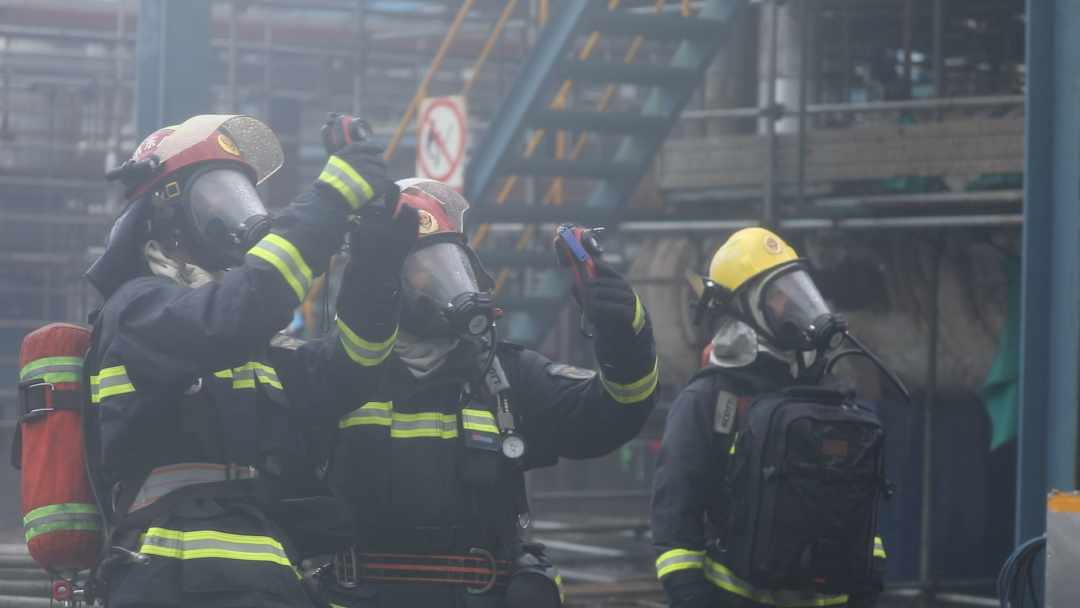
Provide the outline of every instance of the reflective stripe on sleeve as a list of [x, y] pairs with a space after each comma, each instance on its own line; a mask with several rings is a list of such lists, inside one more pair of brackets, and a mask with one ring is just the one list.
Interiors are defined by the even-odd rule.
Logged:
[[643, 307], [639, 297], [635, 294], [636, 305], [635, 306], [635, 315], [632, 324], [635, 336], [639, 334], [645, 326], [645, 320], [646, 320]]
[[124, 365], [101, 369], [97, 375], [91, 376], [91, 395], [93, 403], [99, 403], [101, 399], [112, 396], [135, 392], [135, 388], [131, 383]]
[[142, 537], [141, 553], [184, 560], [210, 558], [271, 562], [292, 568], [292, 565], [280, 543], [271, 537], [238, 535], [214, 531], [197, 531], [187, 532], [151, 527]]
[[344, 348], [351, 359], [363, 366], [375, 366], [385, 360], [392, 351], [397, 334], [397, 330], [386, 340], [382, 342], [373, 342], [362, 339], [354, 332], [339, 318], [337, 322], [340, 331], [339, 337]]
[[700, 569], [704, 567], [705, 551], [694, 551], [683, 549], [675, 549], [663, 553], [656, 561], [657, 578], [661, 578], [673, 572], [688, 569]]
[[704, 572], [706, 579], [716, 586], [754, 602], [779, 608], [803, 608], [837, 605], [847, 603], [848, 595], [827, 595], [809, 592], [789, 591], [773, 591], [757, 588], [746, 582], [739, 579], [728, 569], [706, 556]]
[[620, 384], [607, 379], [601, 368], [600, 377], [603, 386], [607, 393], [617, 402], [627, 404], [639, 402], [648, 398], [653, 392], [658, 384], [658, 361], [655, 361], [653, 370], [643, 378], [630, 384]]
[[260, 384], [265, 384], [282, 391], [282, 386], [274, 368], [261, 363], [249, 362], [239, 367], [215, 372], [214, 377], [226, 379], [232, 379], [232, 389], [242, 389], [255, 388], [257, 379]]
[[358, 209], [368, 201], [374, 197], [374, 191], [368, 182], [344, 160], [336, 156], [331, 156], [323, 171], [319, 176], [318, 180], [330, 185], [345, 198], [353, 209]]
[[49, 383], [82, 382], [82, 374], [83, 357], [45, 357], [26, 364], [20, 371], [20, 382], [39, 378]]
[[297, 249], [287, 240], [277, 234], [269, 234], [251, 249], [248, 254], [264, 260], [276, 268], [294, 291], [299, 301], [303, 301], [307, 292], [313, 281], [312, 272]]
[[882, 540], [880, 537], [875, 537], [874, 546], [873, 557], [878, 558], [887, 559]]
[[33, 510], [24, 517], [24, 525], [25, 537], [27, 542], [39, 535], [56, 531], [68, 531], [77, 530], [102, 531], [102, 521], [100, 511], [97, 505], [89, 504], [69, 503], [43, 507]]
[[341, 419], [338, 424], [339, 428], [343, 429], [355, 426], [374, 425], [390, 427], [390, 437], [398, 438], [432, 437], [446, 439], [456, 438], [458, 434], [457, 419], [455, 415], [432, 412], [405, 414], [394, 412], [392, 403], [369, 402]]
[[562, 577], [561, 578], [561, 573], [556, 572], [554, 579], [558, 589], [560, 600], [560, 602], [565, 602], [565, 595]]

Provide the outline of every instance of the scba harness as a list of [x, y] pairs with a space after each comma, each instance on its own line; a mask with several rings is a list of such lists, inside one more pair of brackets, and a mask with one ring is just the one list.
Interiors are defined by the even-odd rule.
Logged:
[[[554, 608], [561, 605], [563, 597], [562, 579], [556, 568], [543, 554], [543, 545], [517, 541], [517, 528], [494, 529], [479, 525], [424, 527], [380, 528], [365, 535], [347, 551], [335, 555], [332, 563], [325, 567], [328, 573], [332, 569], [336, 582], [347, 590], [365, 583], [424, 583], [463, 586], [470, 594], [484, 594], [496, 589], [504, 592], [506, 608]], [[526, 447], [524, 438], [517, 434], [509, 380], [502, 361], [513, 363], [522, 347], [504, 342], [496, 344], [497, 351], [489, 357], [487, 348], [480, 349], [477, 366], [484, 375], [475, 399], [462, 404], [457, 416], [441, 422], [441, 435], [457, 434], [461, 446], [456, 474], [459, 480], [475, 490], [491, 488], [495, 484], [511, 484], [517, 519], [527, 521], [529, 510], [523, 475]], [[384, 414], [393, 425], [393, 411], [372, 409], [362, 416], [366, 421]], [[508, 480], [506, 462], [512, 465]]]

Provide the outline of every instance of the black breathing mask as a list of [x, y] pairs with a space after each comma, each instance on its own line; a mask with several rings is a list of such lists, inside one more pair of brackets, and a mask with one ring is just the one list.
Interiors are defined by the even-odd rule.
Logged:
[[435, 338], [477, 340], [488, 334], [494, 324], [495, 314], [489, 293], [479, 291], [470, 250], [449, 232], [447, 238], [426, 238], [406, 259], [403, 270], [405, 295], [402, 316], [403, 327], [422, 338]]
[[842, 315], [831, 313], [806, 270], [803, 266], [793, 265], [766, 279], [758, 293], [758, 309], [772, 338], [779, 347], [801, 351], [826, 351], [840, 346], [848, 329], [848, 324]]
[[179, 181], [166, 180], [157, 197], [174, 206], [185, 247], [200, 267], [209, 270], [221, 270], [242, 265], [245, 253], [271, 232], [268, 214], [247, 174], [233, 163], [212, 163], [201, 167], [189, 176], [181, 187]]

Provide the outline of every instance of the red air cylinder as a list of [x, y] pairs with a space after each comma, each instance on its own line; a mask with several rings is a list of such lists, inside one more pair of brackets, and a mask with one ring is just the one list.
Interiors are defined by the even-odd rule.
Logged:
[[24, 528], [30, 553], [39, 565], [58, 575], [88, 568], [99, 553], [102, 543], [102, 520], [86, 470], [83, 448], [81, 413], [83, 383], [82, 364], [89, 345], [89, 333], [85, 328], [58, 322], [34, 331], [23, 340], [20, 356], [20, 374], [19, 393], [22, 474], [21, 481]]

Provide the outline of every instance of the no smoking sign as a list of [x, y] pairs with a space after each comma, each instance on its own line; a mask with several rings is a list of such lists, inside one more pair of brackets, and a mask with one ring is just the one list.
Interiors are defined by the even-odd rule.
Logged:
[[463, 96], [425, 98], [420, 105], [417, 139], [416, 171], [418, 176], [440, 181], [460, 191], [463, 187], [463, 173], [466, 151], [467, 128], [466, 121], [466, 102]]

